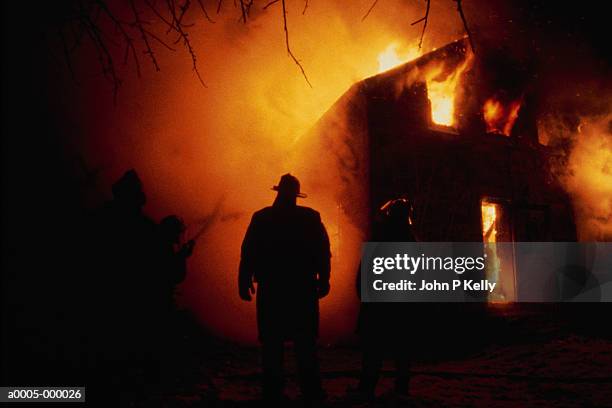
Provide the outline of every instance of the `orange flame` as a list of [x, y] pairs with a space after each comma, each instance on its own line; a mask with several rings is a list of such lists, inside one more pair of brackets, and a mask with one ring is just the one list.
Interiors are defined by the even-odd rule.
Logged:
[[380, 73], [384, 72], [402, 64], [406, 63], [419, 57], [421, 53], [418, 47], [409, 47], [408, 50], [400, 55], [398, 52], [399, 45], [396, 43], [391, 43], [383, 52], [378, 55], [378, 62], [379, 66], [378, 71]]
[[486, 201], [483, 201], [481, 205], [482, 219], [482, 224], [483, 240], [486, 242], [496, 242], [496, 233], [497, 205]]
[[[457, 91], [457, 87], [463, 73], [468, 69], [471, 64], [473, 54], [469, 54], [463, 63], [457, 67], [454, 71], [441, 80], [439, 78], [445, 68], [444, 63], [437, 64], [428, 68], [424, 74], [428, 95], [431, 105], [432, 120], [435, 124], [447, 126], [455, 126], [455, 102]], [[409, 48], [401, 57], [398, 53], [398, 43], [392, 43], [382, 52], [378, 55], [379, 73], [383, 72], [410, 61], [419, 57], [421, 54], [420, 50], [415, 46]]]
[[493, 282], [498, 282], [494, 291], [488, 295], [489, 302], [506, 302], [506, 296], [501, 284], [500, 278], [502, 270], [501, 265], [502, 265], [500, 255], [497, 251], [497, 224], [497, 220], [499, 215], [499, 204], [485, 200], [481, 200], [482, 230], [483, 239], [487, 261], [486, 275], [487, 279]]
[[518, 117], [518, 113], [522, 103], [521, 99], [511, 102], [508, 106], [504, 106], [501, 102], [494, 98], [489, 98], [485, 103], [483, 107], [483, 113], [488, 133], [492, 133], [510, 136], [513, 127], [515, 122]]
[[472, 54], [470, 54], [461, 65], [460, 65], [442, 81], [437, 80], [444, 67], [443, 63], [429, 70], [426, 74], [426, 80], [428, 96], [431, 103], [432, 116], [432, 120], [435, 124], [447, 126], [455, 126], [455, 103], [459, 82], [464, 72], [470, 67], [472, 60]]

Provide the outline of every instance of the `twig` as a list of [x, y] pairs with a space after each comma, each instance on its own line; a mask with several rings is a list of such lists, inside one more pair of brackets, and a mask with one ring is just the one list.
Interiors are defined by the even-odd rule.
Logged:
[[176, 51], [176, 49], [172, 47], [156, 35], [150, 31], [145, 29], [145, 31], [149, 36], [157, 41], [166, 48], [171, 51]]
[[240, 4], [242, 19], [243, 23], [246, 24], [247, 18], [247, 13], [246, 6], [244, 2], [244, 0], [240, 0]]
[[145, 4], [149, 7], [160, 20], [170, 27], [174, 28], [174, 26], [173, 22], [170, 21], [163, 17], [152, 4], [151, 4], [149, 0], [144, 0]]
[[64, 55], [66, 62], [68, 68], [72, 79], [75, 80], [75, 74], [73, 69], [72, 62], [70, 55], [70, 51], [69, 51], [67, 42], [61, 26], [58, 30], [58, 34], [60, 38], [63, 48]]
[[77, 20], [78, 26], [78, 31], [75, 31], [75, 20], [70, 21], [70, 28], [75, 41], [73, 45], [68, 49], [71, 53], [77, 48], [81, 45], [82, 40], [85, 33], [85, 26], [81, 21]]
[[254, 0], [249, 0], [246, 4], [246, 13], [248, 17], [250, 14], [251, 7], [253, 6], [254, 2]]
[[[186, 24], [187, 14], [195, 0], [165, 0], [160, 3], [153, 0], [127, 0], [125, 3], [128, 8], [128, 20], [121, 19], [109, 5], [109, 0], [73, 0], [76, 7], [67, 17], [66, 21], [68, 27], [59, 26], [57, 33], [62, 43], [65, 57], [71, 76], [75, 75], [71, 53], [81, 46], [83, 38], [91, 39], [104, 78], [113, 83], [113, 99], [116, 103], [117, 92], [122, 82], [118, 75], [113, 45], [120, 47], [117, 59], [122, 58], [124, 64], [128, 64], [131, 55], [133, 57], [137, 74], [141, 76], [141, 52], [147, 55], [156, 71], [161, 71], [156, 50], [158, 43], [170, 51], [176, 51], [172, 42], [174, 38], [167, 39], [164, 35], [157, 35], [152, 27], [157, 22], [165, 23], [166, 34], [177, 33], [175, 44], [182, 43], [191, 58], [193, 70], [202, 86], [207, 87], [200, 74], [197, 57], [188, 28], [194, 24]], [[286, 0], [268, 0], [264, 10], [276, 3], [282, 3], [284, 37], [287, 53], [297, 66], [308, 85], [313, 87], [301, 62], [292, 51], [289, 35]], [[256, 0], [234, 0], [234, 8], [239, 9], [241, 23], [246, 23]], [[196, 0], [207, 21], [215, 23], [205, 6], [205, 0]], [[110, 19], [112, 29], [107, 29], [108, 25], [101, 25], [100, 19]], [[216, 11], [219, 15], [224, 0], [216, 0]], [[310, 4], [309, 0], [304, 0], [302, 14], [306, 13]], [[147, 22], [144, 16], [150, 11], [154, 18]], [[369, 14], [378, 1], [375, 0], [367, 14]]]
[[269, 7], [279, 2], [281, 0], [272, 0], [263, 7], [263, 10], [265, 10]]
[[468, 40], [472, 49], [472, 52], [475, 53], [475, 48], [473, 42], [472, 35], [468, 27], [468, 26], [462, 7], [461, 0], [455, 0], [457, 4], [457, 9], [463, 23], [466, 33], [468, 37]]
[[308, 85], [312, 88], [312, 85], [309, 80], [307, 76], [303, 67], [297, 58], [296, 58], [291, 50], [289, 40], [289, 34], [287, 25], [286, 10], [286, 0], [281, 0], [282, 5], [283, 19], [284, 28], [285, 36], [285, 42], [287, 51], [289, 55], [293, 60], [299, 68]]
[[216, 22], [212, 20], [207, 11], [202, 1], [203, 0], [197, 0], [201, 8], [206, 19], [211, 23], [215, 23]]
[[85, 33], [89, 36], [96, 50], [100, 64], [102, 68], [102, 73], [106, 78], [110, 80], [113, 86], [113, 103], [116, 104], [117, 93], [122, 81], [116, 74], [115, 67], [112, 56], [101, 37], [98, 28], [88, 15], [82, 15], [82, 23], [86, 25]]
[[364, 21], [370, 14], [378, 2], [378, 0], [375, 0], [370, 7], [366, 13], [362, 18], [362, 21]]
[[[139, 60], [134, 43], [132, 39], [128, 34], [123, 25], [110, 10], [107, 6], [105, 2], [101, 0], [96, 0], [99, 7], [111, 20], [124, 39], [126, 43], [126, 53], [124, 59], [124, 64], [127, 64], [128, 55], [131, 50], [135, 63], [138, 78], [141, 76], [140, 64]], [[153, 64], [156, 65], [155, 57], [151, 55]]]
[[424, 18], [423, 16], [424, 22], [423, 27], [419, 43], [418, 48], [421, 49], [424, 36], [425, 32], [427, 26], [431, 0], [427, 0], [426, 12]]
[[[178, 19], [176, 17], [175, 7], [174, 0], [166, 0], [166, 5], [170, 13], [173, 18], [172, 20], [172, 24], [170, 24], [165, 34], [169, 34], [174, 28], [175, 30], [175, 23]], [[176, 43], [181, 40], [179, 35], [179, 39], [174, 43]], [[178, 24], [180, 24], [180, 21], [178, 21]]]
[[419, 19], [410, 24], [412, 26], [413, 26], [425, 20], [425, 17], [423, 17]]
[[182, 39], [184, 45], [191, 57], [192, 61], [192, 68], [196, 75], [201, 85], [206, 88], [207, 86], [203, 80], [200, 74], [197, 64], [197, 58], [188, 35], [188, 33], [183, 30], [183, 27], [176, 13], [176, 9], [172, 8], [172, 4], [173, 0], [166, 0], [168, 7], [169, 7], [172, 19], [172, 23], [175, 29], [179, 34], [179, 38], [178, 40]]
[[140, 31], [142, 39], [145, 45], [145, 54], [148, 54], [157, 72], [161, 71], [159, 66], [153, 50], [151, 46], [146, 32], [144, 28], [138, 11], [135, 5], [134, 0], [129, 1], [135, 21], [136, 28]]
[[[191, 2], [190, 0], [186, 0], [184, 4], [180, 7], [181, 11], [181, 12], [176, 23], [185, 26], [182, 22], [184, 16], [189, 8], [191, 4]], [[172, 0], [172, 5], [174, 8], [174, 0]]]

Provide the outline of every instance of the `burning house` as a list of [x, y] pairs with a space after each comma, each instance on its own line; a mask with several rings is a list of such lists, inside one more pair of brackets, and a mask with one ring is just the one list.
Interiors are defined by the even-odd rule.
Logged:
[[[339, 174], [337, 182], [344, 186], [340, 200], [342, 209], [367, 236], [370, 222], [377, 209], [390, 199], [405, 196], [414, 201], [415, 229], [422, 241], [518, 242], [523, 241], [576, 241], [576, 233], [570, 200], [548, 169], [552, 151], [538, 141], [535, 111], [527, 82], [516, 72], [500, 64], [495, 66], [471, 53], [466, 40], [462, 39], [405, 64], [393, 68], [355, 84], [317, 124], [315, 131], [328, 150], [334, 152]], [[516, 299], [520, 274], [516, 269], [512, 254], [499, 253], [496, 271], [489, 271], [500, 284], [500, 290], [490, 300], [511, 301]]]

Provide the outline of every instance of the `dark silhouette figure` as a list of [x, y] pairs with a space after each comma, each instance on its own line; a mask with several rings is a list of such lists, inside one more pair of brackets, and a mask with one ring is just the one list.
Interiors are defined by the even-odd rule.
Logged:
[[278, 193], [273, 205], [256, 212], [253, 216], [243, 241], [239, 274], [239, 296], [246, 301], [250, 301], [257, 282], [257, 318], [259, 339], [262, 345], [264, 399], [271, 405], [278, 405], [281, 401], [284, 383], [283, 374], [284, 341], [293, 341], [296, 354], [300, 388], [307, 404], [318, 402], [323, 398], [316, 348], [316, 339], [318, 335], [319, 314], [318, 299], [327, 295], [330, 289], [330, 251], [328, 235], [317, 211], [310, 208], [296, 205], [296, 197], [307, 197], [301, 193], [298, 179], [289, 174], [284, 174], [277, 186], [273, 187]]
[[[395, 394], [400, 397], [408, 395], [410, 376], [410, 351], [412, 347], [409, 325], [405, 324], [397, 324], [414, 318], [413, 305], [405, 303], [361, 303], [357, 331], [360, 336], [362, 348], [362, 369], [361, 376], [357, 390], [359, 397], [368, 400], [374, 398], [376, 386], [378, 382], [384, 358], [389, 354], [394, 359], [396, 368], [395, 385]], [[412, 213], [412, 206], [409, 200], [401, 198], [387, 202], [380, 210], [373, 224], [372, 241], [381, 242], [415, 242], [416, 238], [411, 225]], [[360, 288], [361, 280], [358, 272], [357, 291], [360, 297]]]
[[[146, 203], [146, 199], [141, 180], [134, 169], [128, 171], [112, 186], [113, 200], [106, 206], [103, 227], [105, 231], [104, 238], [107, 242], [104, 246], [110, 250], [108, 261], [112, 262], [107, 271], [112, 276], [116, 305], [121, 307], [120, 313], [123, 317], [119, 319], [131, 326], [147, 323], [148, 307], [156, 298], [155, 288], [158, 283], [151, 277], [156, 263], [157, 246], [156, 223], [143, 212], [143, 208]], [[134, 322], [125, 322], [128, 317]]]
[[112, 187], [113, 198], [95, 216], [91, 249], [92, 268], [95, 278], [90, 279], [92, 287], [88, 291], [91, 297], [93, 320], [90, 340], [96, 351], [93, 361], [96, 381], [102, 384], [115, 384], [116, 392], [127, 391], [132, 392], [136, 383], [153, 384], [153, 379], [142, 380], [143, 373], [154, 373], [152, 352], [155, 348], [155, 306], [158, 284], [153, 277], [158, 254], [157, 225], [142, 211], [147, 199], [141, 181], [135, 170], [128, 170]]
[[185, 228], [183, 221], [177, 215], [170, 215], [161, 220], [159, 226], [159, 244], [160, 244], [158, 265], [160, 272], [161, 287], [162, 293], [160, 294], [165, 303], [164, 308], [167, 314], [175, 312], [175, 303], [174, 298], [176, 286], [184, 280], [187, 272], [187, 259], [192, 255], [195, 244], [195, 240], [190, 240], [186, 243], [182, 243], [182, 238]]
[[173, 386], [185, 371], [186, 362], [190, 360], [189, 351], [189, 346], [186, 342], [186, 334], [185, 315], [177, 308], [175, 298], [177, 286], [185, 279], [187, 272], [187, 259], [192, 255], [196, 240], [190, 240], [184, 243], [183, 238], [185, 227], [183, 221], [177, 215], [168, 215], [161, 220], [158, 227], [158, 238], [157, 269], [155, 273], [159, 290], [155, 308], [150, 309], [156, 316], [156, 324], [158, 328], [156, 337], [157, 349], [156, 353], [159, 357], [160, 371], [160, 381], [163, 391], [169, 393], [173, 392]]

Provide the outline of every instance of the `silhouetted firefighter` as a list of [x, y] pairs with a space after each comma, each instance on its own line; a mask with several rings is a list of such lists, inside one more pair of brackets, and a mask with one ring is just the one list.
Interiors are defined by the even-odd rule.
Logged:
[[172, 386], [185, 370], [185, 363], [187, 358], [189, 345], [185, 341], [185, 332], [186, 328], [182, 314], [176, 306], [175, 295], [177, 286], [185, 279], [187, 272], [187, 259], [192, 255], [196, 240], [190, 240], [184, 243], [182, 238], [185, 230], [185, 226], [181, 218], [175, 215], [168, 215], [161, 220], [158, 229], [159, 251], [157, 255], [157, 269], [155, 278], [159, 285], [158, 299], [156, 303], [156, 316], [158, 353], [161, 367], [160, 374], [160, 382], [165, 391], [173, 392]]
[[195, 244], [195, 239], [182, 244], [181, 240], [185, 227], [183, 222], [177, 215], [171, 215], [164, 218], [160, 221], [159, 228], [160, 251], [159, 256], [160, 279], [162, 280], [162, 291], [161, 296], [165, 303], [164, 308], [164, 313], [173, 313], [175, 310], [175, 303], [174, 298], [176, 286], [184, 280], [187, 272], [187, 259], [192, 255]]
[[93, 286], [89, 292], [94, 306], [94, 330], [92, 334], [92, 340], [97, 346], [96, 370], [98, 379], [105, 383], [114, 383], [129, 388], [142, 381], [137, 379], [144, 367], [150, 367], [154, 323], [156, 318], [151, 311], [151, 305], [155, 304], [157, 293], [157, 283], [150, 277], [155, 269], [158, 247], [156, 236], [156, 225], [153, 220], [144, 214], [143, 209], [146, 199], [141, 180], [135, 170], [129, 170], [112, 185], [113, 199], [105, 205], [97, 216], [91, 251], [93, 257], [92, 268], [94, 272]]
[[[366, 400], [372, 400], [375, 396], [375, 389], [379, 379], [383, 361], [387, 354], [391, 354], [395, 361], [396, 370], [395, 385], [395, 397], [401, 399], [408, 398], [410, 375], [410, 351], [412, 347], [410, 336], [411, 325], [405, 323], [413, 317], [412, 305], [404, 303], [361, 303], [357, 330], [361, 340], [362, 350], [362, 371], [358, 387], [351, 392], [354, 398]], [[412, 213], [412, 206], [409, 200], [402, 198], [388, 201], [382, 208], [373, 223], [372, 241], [379, 242], [416, 242], [411, 223]], [[360, 299], [361, 295], [360, 287], [361, 279], [358, 273], [357, 288]]]
[[309, 208], [296, 205], [296, 197], [307, 197], [301, 193], [298, 179], [289, 174], [284, 174], [278, 185], [273, 187], [278, 193], [273, 205], [256, 212], [253, 216], [243, 241], [239, 275], [239, 296], [246, 301], [250, 301], [254, 288], [253, 282], [257, 282], [257, 318], [259, 339], [262, 344], [263, 376], [263, 388], [264, 398], [269, 405], [277, 405], [281, 403], [284, 384], [283, 367], [284, 341], [293, 341], [296, 354], [300, 388], [307, 404], [318, 403], [323, 397], [316, 347], [316, 339], [318, 335], [319, 315], [318, 300], [329, 293], [330, 265], [330, 251], [328, 235], [317, 211]]

